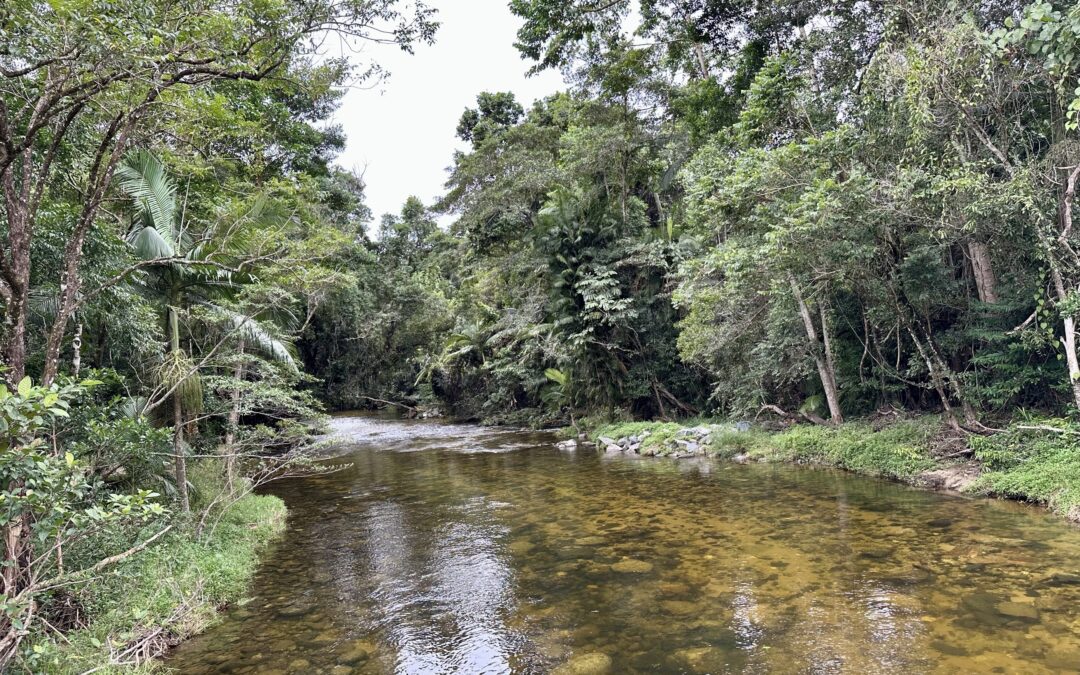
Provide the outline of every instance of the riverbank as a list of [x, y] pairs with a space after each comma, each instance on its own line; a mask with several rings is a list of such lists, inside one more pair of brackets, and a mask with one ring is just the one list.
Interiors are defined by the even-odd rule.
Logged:
[[847, 422], [839, 427], [798, 425], [779, 431], [769, 431], [751, 425], [702, 420], [686, 423], [642, 422], [595, 424], [585, 430], [585, 438], [603, 452], [684, 458], [704, 456], [742, 462], [780, 462], [823, 465], [928, 488], [951, 490], [968, 494], [1012, 499], [1040, 504], [1074, 522], [1080, 522], [1080, 433], [1058, 420], [1053, 424], [1017, 424], [997, 434], [964, 436], [943, 431], [942, 420], [934, 415], [908, 419]]
[[116, 566], [111, 572], [77, 595], [80, 607], [85, 611], [87, 625], [57, 638], [42, 636], [33, 643], [28, 668], [33, 672], [65, 674], [83, 673], [93, 669], [95, 673], [150, 673], [162, 670], [159, 661], [147, 661], [135, 666], [115, 663], [153, 656], [214, 624], [222, 607], [243, 602], [262, 552], [285, 527], [286, 506], [278, 497], [252, 494], [238, 500], [204, 539], [196, 541], [190, 529], [169, 533], [159, 544]]

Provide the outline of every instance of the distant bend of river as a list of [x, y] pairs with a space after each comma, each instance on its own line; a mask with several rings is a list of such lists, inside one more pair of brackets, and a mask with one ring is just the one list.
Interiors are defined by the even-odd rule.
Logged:
[[830, 470], [789, 466], [601, 456], [589, 451], [561, 452], [542, 434], [357, 415], [333, 420], [348, 470], [278, 484], [274, 489], [291, 509], [286, 533], [265, 557], [247, 602], [228, 611], [219, 625], [180, 646], [166, 664], [184, 673], [284, 674], [449, 673], [1024, 673], [1080, 672], [1080, 530], [1038, 510], [1011, 503], [958, 498]]

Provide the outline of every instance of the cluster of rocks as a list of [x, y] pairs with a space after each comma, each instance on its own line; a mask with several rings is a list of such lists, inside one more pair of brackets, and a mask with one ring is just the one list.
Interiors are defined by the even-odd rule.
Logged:
[[[678, 458], [708, 456], [715, 432], [749, 431], [749, 423], [741, 422], [734, 425], [703, 425], [681, 429], [671, 436], [656, 441], [652, 432], [644, 430], [637, 434], [616, 438], [602, 436], [597, 439], [596, 447], [610, 454], [636, 454], [644, 456], [667, 456]], [[555, 444], [559, 449], [567, 451], [574, 450], [581, 445], [593, 445], [582, 437], [578, 440], [566, 440]], [[651, 443], [649, 438], [654, 437]]]

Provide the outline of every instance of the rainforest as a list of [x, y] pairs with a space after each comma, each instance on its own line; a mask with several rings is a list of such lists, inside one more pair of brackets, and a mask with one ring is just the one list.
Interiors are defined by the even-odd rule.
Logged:
[[[491, 0], [471, 26], [455, 25], [448, 3], [393, 0], [8, 0], [0, 5], [0, 378], [0, 672], [205, 673], [1042, 672], [1080, 672], [1080, 361], [1076, 320], [1080, 310], [1080, 4], [994, 0]], [[373, 211], [379, 167], [347, 168], [350, 133], [370, 123], [346, 97], [399, 86], [388, 63], [435, 47], [491, 49], [512, 47], [517, 73], [559, 81], [558, 90], [531, 100], [493, 80], [452, 108], [435, 92], [414, 91], [421, 121], [453, 137], [438, 195], [408, 196], [386, 214]], [[392, 139], [398, 155], [424, 162], [418, 128], [404, 120], [374, 132]], [[476, 44], [441, 41], [465, 29]]]

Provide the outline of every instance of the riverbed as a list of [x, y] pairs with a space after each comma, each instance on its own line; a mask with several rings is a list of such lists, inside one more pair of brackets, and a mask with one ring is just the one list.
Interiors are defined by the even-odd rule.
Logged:
[[284, 482], [272, 488], [289, 506], [288, 532], [266, 555], [247, 601], [226, 611], [221, 624], [180, 646], [166, 664], [185, 673], [326, 673], [336, 675], [391, 673], [1049, 673], [1080, 671], [1080, 530], [1040, 510], [1013, 503], [957, 497], [818, 468], [598, 455], [590, 451], [559, 451], [550, 435], [374, 417], [349, 416], [333, 420], [339, 446], [331, 462], [350, 465], [334, 473]]

